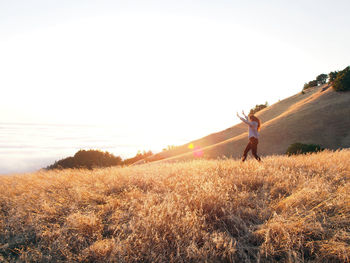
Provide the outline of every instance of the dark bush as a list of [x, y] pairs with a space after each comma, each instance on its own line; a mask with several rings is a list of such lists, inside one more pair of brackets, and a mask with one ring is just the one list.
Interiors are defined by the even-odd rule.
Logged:
[[48, 166], [47, 169], [53, 169], [76, 168], [84, 168], [89, 169], [101, 167], [108, 167], [112, 166], [121, 165], [122, 161], [121, 157], [117, 156], [117, 157], [112, 154], [108, 152], [104, 152], [97, 150], [80, 150], [73, 156], [75, 157], [70, 157], [57, 161], [52, 165]]
[[267, 107], [268, 107], [268, 102], [265, 102], [265, 104], [256, 105], [253, 109], [251, 109], [249, 113], [250, 115], [253, 114], [254, 114], [263, 109]]
[[338, 73], [334, 81], [333, 82], [333, 86], [334, 90], [339, 91], [349, 91], [350, 89], [350, 65], [343, 70]]
[[136, 162], [146, 158], [153, 155], [152, 151], [147, 151], [149, 152], [143, 151], [143, 153], [142, 153], [139, 151], [136, 155], [135, 157], [124, 160], [123, 163], [125, 165], [130, 165]]
[[288, 156], [293, 155], [310, 153], [317, 152], [324, 150], [320, 145], [314, 144], [308, 144], [298, 143], [294, 143], [289, 146], [286, 152], [287, 155], [288, 153]]
[[309, 82], [304, 84], [304, 86], [303, 90], [307, 90], [306, 89], [318, 86], [318, 81], [316, 80], [311, 80], [313, 81], [309, 81]]
[[319, 86], [320, 85], [326, 84], [328, 76], [329, 75], [322, 73], [324, 74], [321, 74], [316, 77], [316, 80]]
[[329, 83], [331, 83], [336, 79], [337, 75], [339, 72], [337, 71], [333, 71], [335, 72], [330, 72], [328, 75], [329, 79], [328, 77], [329, 80]]

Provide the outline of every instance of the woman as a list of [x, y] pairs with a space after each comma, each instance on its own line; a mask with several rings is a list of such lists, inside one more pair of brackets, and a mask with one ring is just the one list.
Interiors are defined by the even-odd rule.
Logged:
[[244, 110], [242, 112], [245, 118], [240, 117], [238, 113], [237, 114], [238, 117], [244, 122], [249, 125], [249, 141], [245, 149], [242, 158], [243, 163], [246, 160], [248, 152], [251, 150], [254, 157], [260, 162], [261, 160], [259, 156], [257, 154], [257, 149], [259, 133], [261, 124], [259, 119], [252, 114], [249, 115], [249, 120], [248, 122], [248, 117], [244, 114]]

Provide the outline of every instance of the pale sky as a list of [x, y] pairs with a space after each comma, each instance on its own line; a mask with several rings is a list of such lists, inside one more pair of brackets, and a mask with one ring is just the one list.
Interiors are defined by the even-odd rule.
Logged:
[[[139, 131], [140, 136], [151, 133], [156, 143], [175, 144], [184, 138], [195, 139], [227, 128], [238, 122], [235, 113], [243, 109], [247, 111], [255, 105], [267, 102], [271, 104], [301, 91], [304, 83], [313, 79], [319, 74], [342, 69], [350, 64], [350, 1], [330, 0], [290, 0], [204, 1], [165, 1], [131, 0], [119, 1], [63, 0], [59, 1], [47, 0], [0, 0], [0, 87], [1, 91], [0, 122], [108, 124], [119, 127], [121, 131]], [[172, 141], [156, 141], [163, 134], [168, 134]]]

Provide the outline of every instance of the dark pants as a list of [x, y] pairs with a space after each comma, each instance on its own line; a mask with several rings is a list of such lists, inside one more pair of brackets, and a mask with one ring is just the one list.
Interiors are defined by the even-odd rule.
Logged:
[[249, 138], [249, 141], [245, 149], [243, 154], [242, 161], [245, 161], [247, 157], [248, 152], [251, 150], [252, 150], [252, 155], [259, 161], [261, 160], [259, 156], [257, 155], [257, 151], [258, 139], [254, 137], [250, 137], [252, 138]]

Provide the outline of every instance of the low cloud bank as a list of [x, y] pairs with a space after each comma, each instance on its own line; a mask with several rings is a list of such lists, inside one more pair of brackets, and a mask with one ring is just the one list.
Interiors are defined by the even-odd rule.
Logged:
[[26, 158], [22, 157], [16, 158], [10, 157], [12, 158], [0, 158], [2, 159], [0, 165], [0, 175], [7, 175], [17, 173], [35, 172], [36, 171], [46, 167], [47, 166], [52, 163], [57, 159], [55, 158], [44, 158], [32, 157]]

